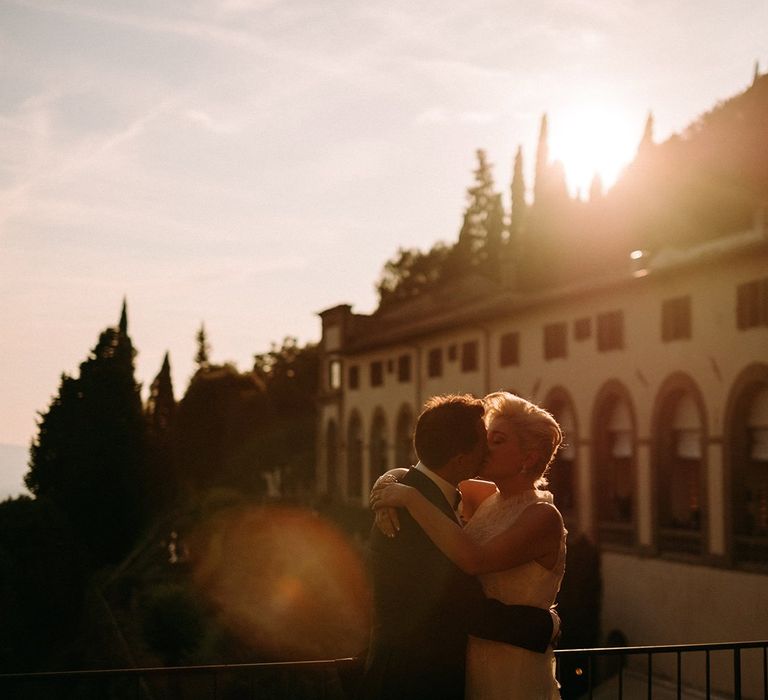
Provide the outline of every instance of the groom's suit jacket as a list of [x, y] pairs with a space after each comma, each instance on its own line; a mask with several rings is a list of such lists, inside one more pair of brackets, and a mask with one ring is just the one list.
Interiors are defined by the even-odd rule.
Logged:
[[[385, 537], [374, 525], [369, 542], [369, 562], [374, 594], [374, 617], [370, 644], [359, 695], [364, 700], [374, 699], [411, 700], [426, 698], [460, 700], [464, 697], [466, 647], [469, 634], [543, 652], [550, 643], [553, 623], [548, 611], [525, 606], [506, 606], [496, 600], [485, 598], [479, 580], [462, 572], [437, 548], [405, 509], [398, 511], [401, 529], [395, 538]], [[449, 518], [456, 519], [453, 509], [435, 483], [417, 469], [410, 469], [402, 482], [416, 488]]]

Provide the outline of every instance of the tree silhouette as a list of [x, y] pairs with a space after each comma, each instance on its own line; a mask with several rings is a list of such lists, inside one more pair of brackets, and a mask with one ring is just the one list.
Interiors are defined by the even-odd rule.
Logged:
[[71, 638], [78, 622], [82, 605], [85, 576], [82, 552], [67, 520], [59, 509], [47, 498], [33, 499], [24, 496], [0, 503], [0, 647], [0, 672], [34, 671], [49, 668], [52, 659]]
[[210, 345], [207, 339], [205, 328], [202, 322], [197, 334], [196, 333], [197, 351], [194, 360], [199, 370], [204, 370], [208, 368], [210, 363], [209, 359]]
[[157, 512], [175, 500], [175, 482], [177, 477], [173, 457], [173, 431], [177, 405], [174, 397], [169, 356], [166, 351], [161, 369], [151, 384], [145, 412], [147, 428], [147, 481], [149, 490], [148, 499], [151, 511]]
[[[493, 276], [498, 275], [498, 255], [500, 251], [504, 234], [503, 209], [500, 196], [495, 190], [491, 167], [483, 150], [479, 149], [476, 153], [478, 164], [474, 171], [474, 182], [467, 190], [467, 202], [457, 243], [450, 251], [443, 266], [443, 274], [446, 279], [455, 279], [470, 272], [479, 272]], [[489, 254], [494, 256], [493, 260], [489, 259]]]
[[513, 175], [511, 185], [511, 210], [510, 235], [513, 241], [517, 241], [522, 231], [525, 224], [527, 207], [525, 185], [523, 170], [523, 164], [522, 147], [518, 145], [518, 149], [514, 161]]
[[319, 358], [317, 345], [310, 344], [300, 347], [294, 337], [286, 337], [281, 346], [274, 344], [268, 353], [257, 354], [254, 358], [254, 373], [265, 383], [270, 409], [270, 420], [253, 443], [261, 463], [280, 469], [287, 488], [305, 488], [314, 482], [314, 473], [317, 415], [315, 402], [318, 386]]
[[376, 286], [380, 301], [380, 308], [384, 309], [395, 303], [416, 297], [424, 291], [439, 286], [445, 275], [446, 261], [451, 249], [439, 241], [426, 253], [413, 249], [400, 248], [395, 256], [386, 262]]
[[548, 185], [549, 153], [548, 142], [548, 121], [546, 113], [541, 118], [539, 135], [537, 147], [535, 167], [534, 186], [534, 204], [541, 204], [545, 198]]
[[[654, 252], [666, 247], [683, 248], [729, 233], [750, 229], [768, 201], [768, 160], [762, 156], [768, 148], [768, 75], [761, 75], [757, 66], [750, 88], [721, 103], [692, 123], [684, 132], [661, 143], [655, 142], [653, 113], [648, 114], [635, 159], [622, 172], [615, 185], [605, 192], [597, 176], [592, 182], [587, 202], [569, 197], [562, 163], [550, 161], [547, 114], [542, 115], [536, 155], [533, 202], [526, 206], [521, 149], [517, 151], [511, 189], [512, 203], [508, 232], [504, 228], [504, 212], [493, 186], [491, 170], [483, 151], [478, 151], [478, 161], [456, 244], [439, 244], [427, 253], [402, 248], [386, 265], [378, 284], [381, 312], [433, 290], [432, 301], [454, 298], [499, 284], [525, 291], [567, 284], [611, 271], [629, 270], [629, 252], [639, 249]], [[411, 309], [429, 311], [429, 304], [413, 304]]]
[[233, 365], [211, 366], [196, 372], [178, 406], [173, 435], [175, 462], [179, 487], [189, 494], [204, 489], [221, 486], [228, 486], [256, 492], [261, 486], [260, 465], [244, 450], [257, 433], [265, 427], [269, 417], [268, 400], [263, 382], [253, 373], [240, 373]]
[[81, 365], [78, 379], [63, 374], [58, 395], [41, 418], [31, 452], [30, 470], [25, 477], [25, 483], [35, 496], [47, 496], [66, 514], [79, 538], [86, 544], [95, 565], [114, 563], [122, 557], [138, 536], [142, 523], [145, 482], [144, 459], [144, 424], [139, 387], [134, 378], [134, 350], [127, 328], [127, 311], [124, 303], [119, 325], [103, 331], [90, 356]]

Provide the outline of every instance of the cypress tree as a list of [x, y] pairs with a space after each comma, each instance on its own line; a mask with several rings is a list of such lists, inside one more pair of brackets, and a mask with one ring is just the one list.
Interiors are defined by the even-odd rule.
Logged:
[[492, 200], [486, 223], [486, 238], [484, 254], [484, 266], [487, 274], [494, 279], [499, 279], [500, 275], [500, 267], [502, 247], [504, 242], [504, 213], [501, 194], [495, 194]]
[[172, 382], [169, 354], [166, 352], [159, 372], [151, 384], [147, 405], [147, 414], [151, 434], [159, 436], [166, 434], [169, 430], [175, 414], [176, 404]]
[[541, 204], [546, 198], [549, 188], [549, 161], [548, 138], [548, 122], [546, 113], [542, 115], [537, 150], [535, 168], [534, 191], [534, 204]]
[[654, 120], [653, 113], [649, 112], [644, 129], [644, 130], [638, 149], [638, 157], [642, 157], [648, 154], [652, 149], [654, 145], [654, 137], [653, 133], [654, 129]]
[[197, 346], [197, 351], [195, 357], [195, 362], [199, 370], [207, 370], [210, 365], [209, 359], [210, 345], [207, 340], [204, 324], [202, 322], [200, 328], [196, 336]]
[[175, 467], [173, 445], [173, 432], [177, 405], [174, 397], [169, 356], [166, 351], [161, 369], [151, 384], [145, 413], [147, 426], [148, 474], [147, 480], [149, 487], [148, 502], [152, 511], [157, 512], [174, 501], [178, 477]]
[[523, 170], [523, 164], [522, 147], [518, 146], [514, 162], [513, 176], [511, 186], [511, 201], [512, 205], [510, 227], [510, 234], [513, 240], [518, 239], [523, 228], [526, 215], [527, 204], [525, 198], [525, 186]]

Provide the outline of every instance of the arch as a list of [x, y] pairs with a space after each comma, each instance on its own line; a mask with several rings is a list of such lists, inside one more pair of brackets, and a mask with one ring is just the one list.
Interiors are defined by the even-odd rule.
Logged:
[[326, 485], [325, 492], [330, 496], [335, 496], [338, 488], [338, 430], [336, 420], [330, 419], [327, 424], [325, 434], [325, 455], [326, 477]]
[[726, 406], [724, 426], [724, 458], [726, 495], [728, 544], [731, 560], [739, 564], [768, 564], [768, 443], [768, 364], [756, 363], [747, 367], [738, 375], [731, 388]]
[[371, 424], [369, 447], [369, 463], [370, 467], [369, 478], [371, 486], [375, 480], [389, 468], [388, 450], [387, 427], [386, 416], [382, 408], [378, 407], [374, 412]]
[[560, 426], [563, 433], [563, 444], [550, 467], [548, 476], [550, 489], [555, 499], [555, 503], [567, 522], [575, 521], [577, 510], [577, 446], [579, 437], [577, 416], [574, 402], [569, 392], [564, 387], [558, 386], [553, 388], [547, 393], [543, 405], [555, 418]]
[[699, 554], [704, 553], [706, 502], [706, 467], [707, 423], [705, 402], [701, 391], [695, 381], [686, 373], [676, 372], [664, 381], [657, 392], [652, 415], [652, 459], [653, 507], [657, 546], [660, 551]]
[[594, 479], [594, 493], [595, 513], [599, 538], [604, 543], [625, 546], [635, 546], [637, 542], [637, 511], [636, 420], [634, 406], [630, 392], [620, 381], [614, 379], [606, 382], [598, 392], [595, 399], [592, 418], [592, 440]]
[[403, 404], [399, 411], [396, 424], [395, 439], [395, 466], [402, 467], [415, 464], [416, 460], [413, 442], [414, 420], [414, 412], [409, 404]]
[[359, 414], [356, 410], [351, 413], [348, 424], [347, 435], [347, 497], [351, 499], [360, 499], [362, 495], [363, 473], [363, 434], [362, 421]]

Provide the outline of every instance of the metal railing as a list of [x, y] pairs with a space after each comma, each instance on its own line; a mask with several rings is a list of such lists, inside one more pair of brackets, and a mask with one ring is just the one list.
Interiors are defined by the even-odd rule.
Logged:
[[[750, 641], [752, 642], [624, 647], [556, 650], [558, 678], [571, 697], [593, 698], [597, 696], [622, 700], [626, 697], [652, 699], [662, 685], [666, 696], [681, 700], [685, 696], [707, 698], [727, 698], [742, 700], [745, 675], [742, 652], [746, 650], [758, 650], [758, 660], [751, 659], [748, 677], [753, 694], [747, 697], [768, 699], [768, 641]], [[683, 672], [684, 657], [688, 660], [695, 659], [701, 663], [686, 679]], [[629, 674], [633, 680], [631, 694], [626, 679]], [[723, 663], [722, 653], [730, 655], [730, 662]], [[715, 670], [713, 663], [714, 655], [721, 657]], [[717, 684], [712, 679], [718, 670]], [[666, 664], [655, 663], [663, 658]]]
[[[313, 661], [165, 667], [10, 674], [0, 675], [0, 697], [16, 700], [76, 700], [91, 698], [110, 700], [228, 700], [275, 698], [338, 700], [350, 699], [362, 666], [358, 658]], [[563, 698], [608, 698], [620, 700], [672, 698], [758, 698], [768, 699], [768, 644], [768, 640], [749, 642], [556, 650], [557, 676], [562, 684]], [[750, 653], [748, 676], [752, 694], [744, 695], [744, 653]], [[684, 674], [684, 660], [693, 658], [702, 662], [693, 674]], [[724, 683], [722, 670], [726, 667], [728, 677]], [[730, 656], [727, 664], [723, 664], [723, 654]]]

